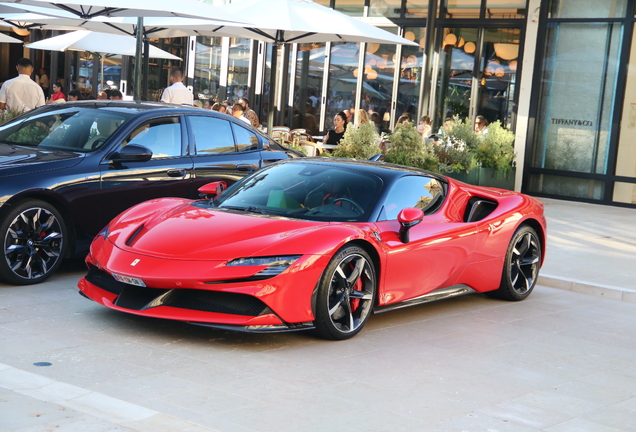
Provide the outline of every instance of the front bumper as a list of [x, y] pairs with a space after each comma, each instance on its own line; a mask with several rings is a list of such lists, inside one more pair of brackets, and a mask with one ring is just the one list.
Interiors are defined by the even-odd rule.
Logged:
[[[177, 320], [227, 329], [261, 332], [298, 330], [311, 327], [314, 319], [311, 300], [315, 288], [330, 258], [321, 256], [304, 256], [281, 274], [265, 280], [250, 280], [248, 272], [254, 269], [224, 267], [216, 263], [204, 261], [182, 261], [142, 256], [113, 247], [107, 247], [107, 253], [100, 247], [99, 260], [91, 253], [87, 258], [89, 272], [79, 283], [79, 289], [83, 295], [109, 308], [133, 314], [151, 317]], [[117, 273], [143, 280], [147, 287], [141, 287], [119, 282], [113, 278], [112, 273]], [[130, 263], [140, 258], [144, 266], [131, 267]]]

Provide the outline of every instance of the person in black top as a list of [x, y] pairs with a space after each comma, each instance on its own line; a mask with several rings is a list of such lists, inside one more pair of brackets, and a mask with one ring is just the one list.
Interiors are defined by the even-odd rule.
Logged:
[[323, 141], [324, 144], [330, 144], [337, 145], [343, 137], [346, 130], [347, 123], [346, 114], [341, 111], [334, 116], [334, 129], [328, 131]]

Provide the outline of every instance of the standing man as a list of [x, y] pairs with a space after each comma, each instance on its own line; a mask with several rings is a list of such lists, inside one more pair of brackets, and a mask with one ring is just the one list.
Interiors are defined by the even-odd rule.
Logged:
[[34, 81], [30, 77], [34, 69], [31, 61], [27, 58], [21, 58], [17, 63], [16, 68], [19, 74], [18, 77], [8, 80], [4, 83], [0, 89], [0, 110], [9, 109], [22, 111], [23, 112], [31, 110], [37, 107], [45, 105], [44, 93], [41, 87]]
[[249, 120], [252, 127], [257, 128], [260, 126], [260, 122], [258, 116], [254, 111], [249, 108], [249, 102], [246, 97], [242, 97], [239, 99], [239, 103], [244, 109], [244, 116]]
[[194, 105], [194, 99], [193, 94], [182, 82], [184, 78], [183, 73], [180, 68], [173, 68], [170, 74], [170, 78], [172, 85], [166, 88], [163, 93], [161, 98], [161, 102], [177, 104], [181, 104]]

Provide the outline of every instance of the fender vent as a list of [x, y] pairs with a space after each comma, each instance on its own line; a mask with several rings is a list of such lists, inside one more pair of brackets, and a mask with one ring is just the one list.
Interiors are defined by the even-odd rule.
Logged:
[[468, 222], [467, 223], [480, 221], [490, 215], [497, 207], [498, 203], [494, 201], [479, 197], [473, 197], [468, 201], [464, 216], [464, 222]]
[[145, 225], [143, 224], [141, 224], [133, 233], [127, 240], [125, 244], [127, 245], [125, 246], [131, 246], [131, 245], [135, 239], [143, 229]]

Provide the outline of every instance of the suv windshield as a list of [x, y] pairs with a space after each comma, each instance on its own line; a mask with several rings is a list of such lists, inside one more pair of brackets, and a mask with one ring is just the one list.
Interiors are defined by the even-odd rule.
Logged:
[[15, 144], [50, 149], [63, 149], [82, 152], [90, 152], [99, 149], [118, 128], [133, 115], [110, 110], [74, 107], [45, 113], [0, 127], [0, 142], [8, 144]]
[[326, 164], [298, 163], [283, 163], [259, 171], [235, 185], [215, 201], [217, 208], [268, 215], [282, 216], [308, 220], [333, 221], [347, 221], [358, 222], [367, 221], [376, 202], [382, 185], [380, 178], [347, 166], [342, 167]]

